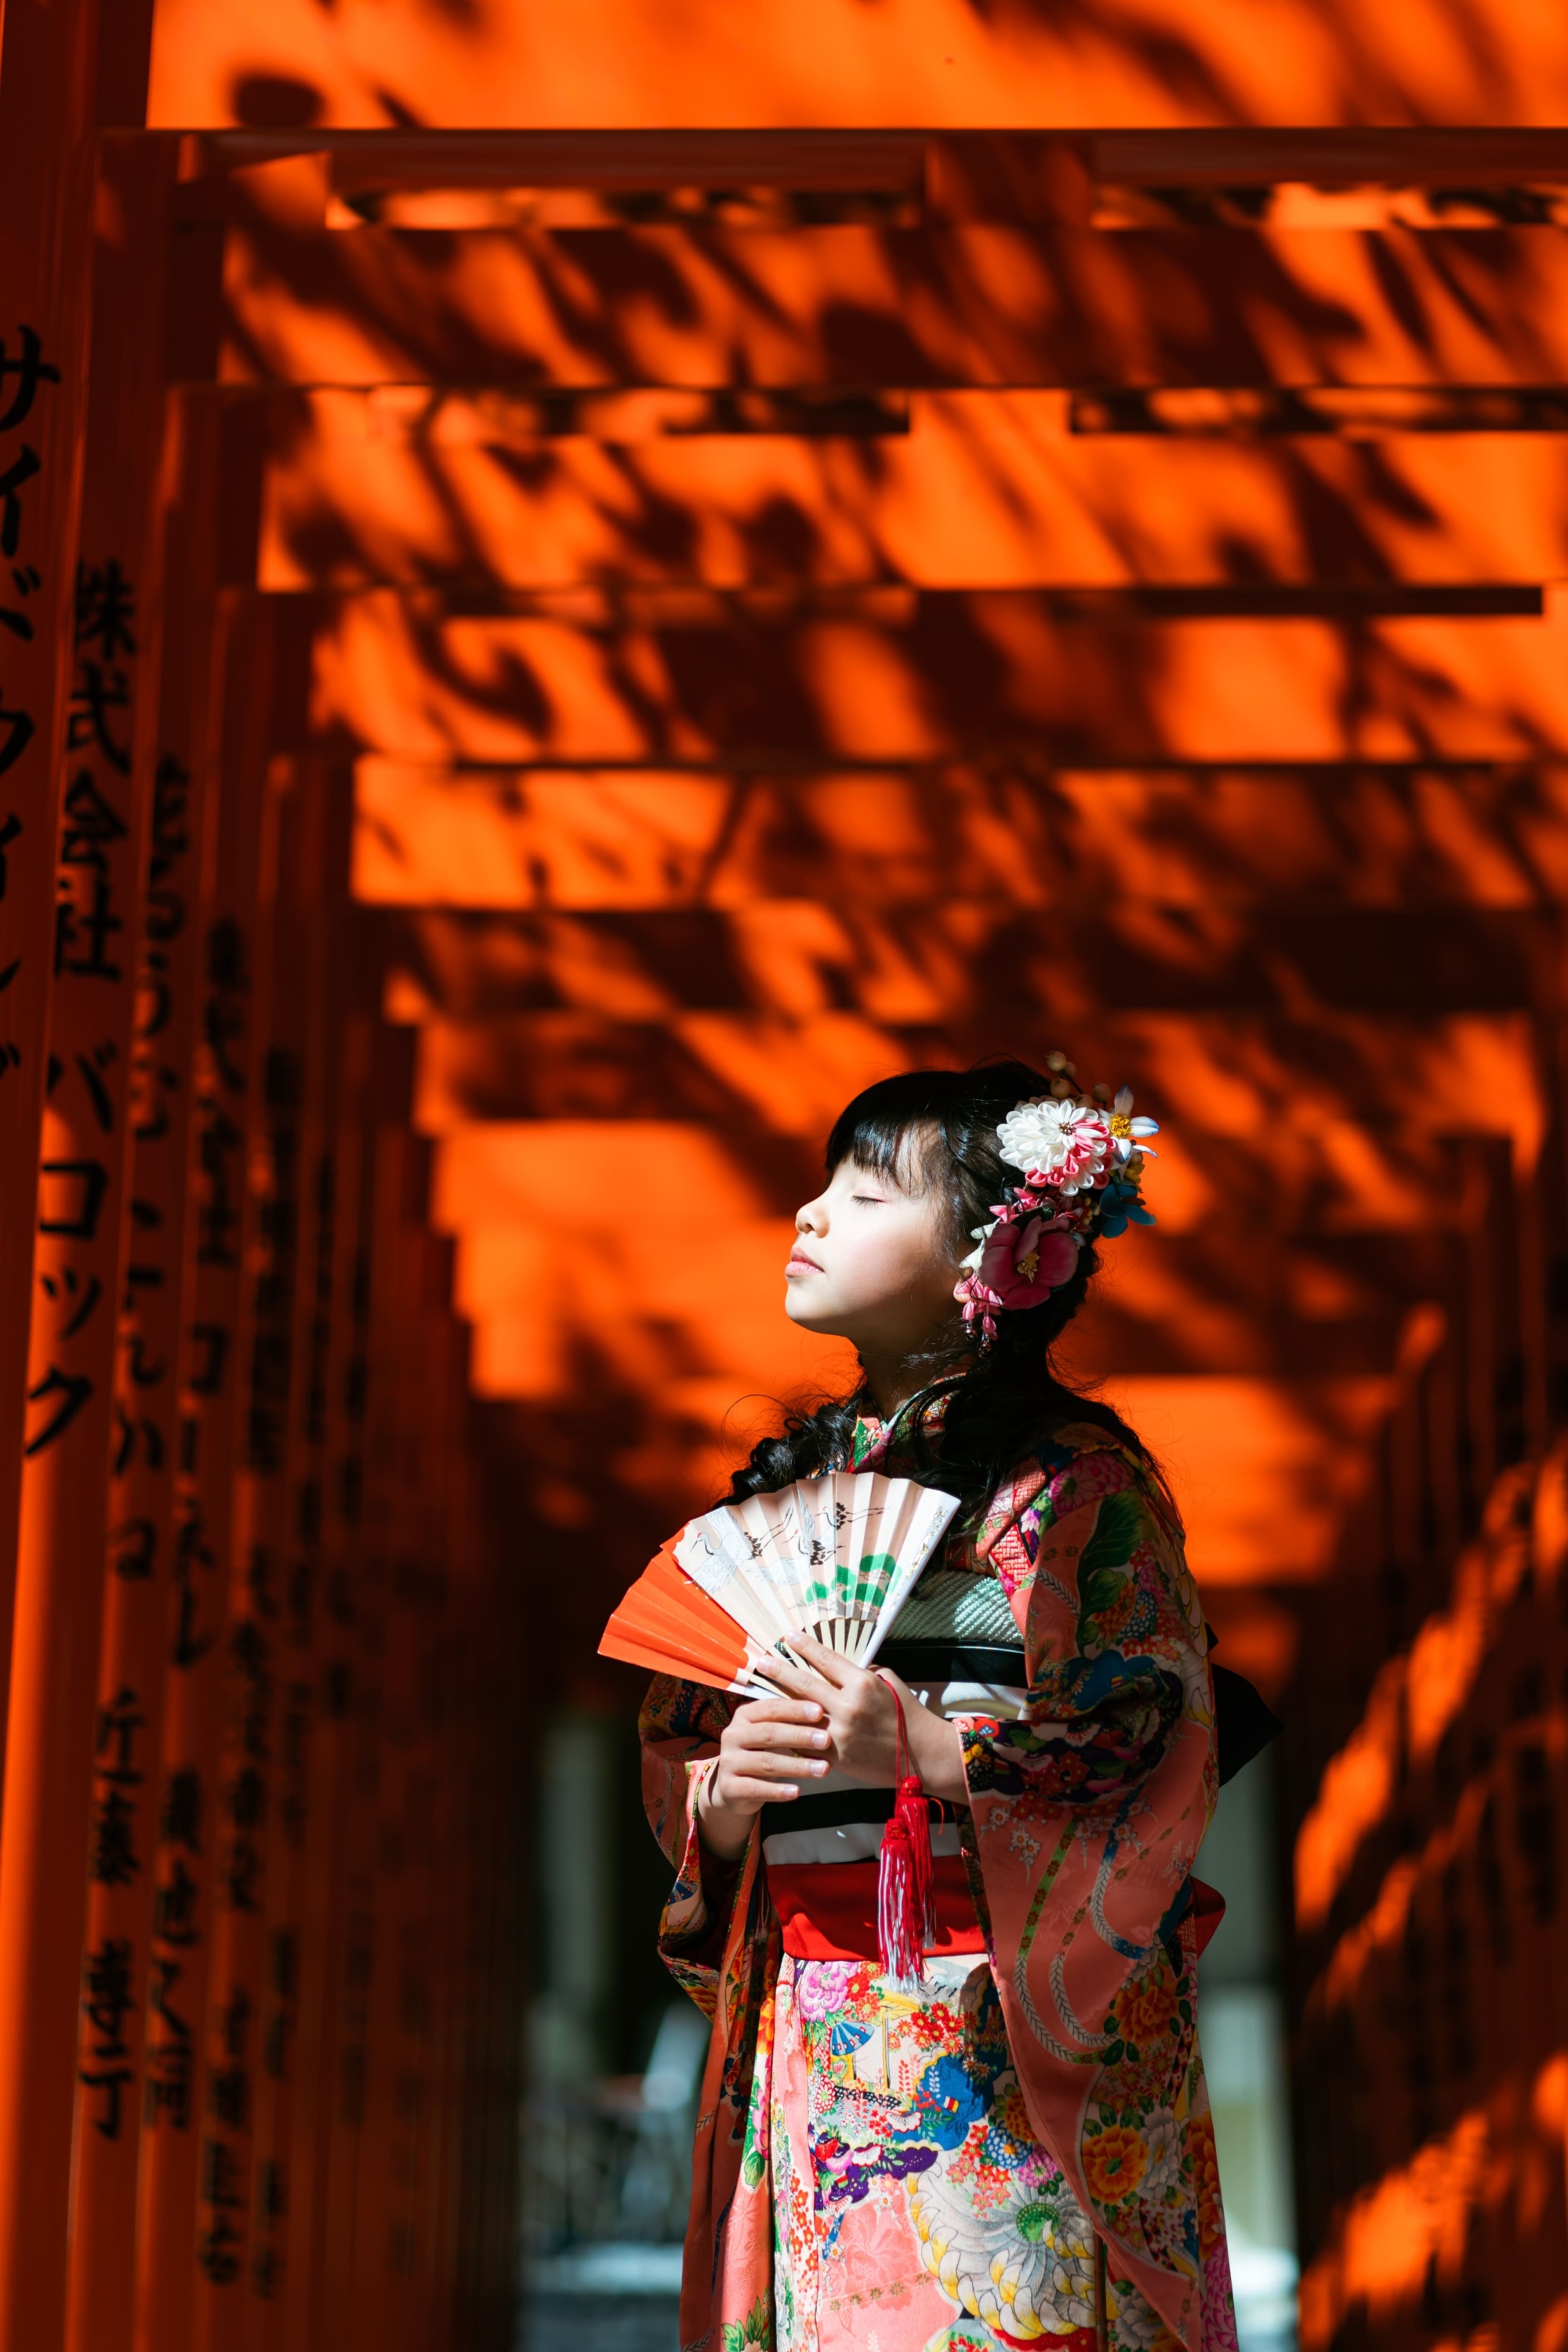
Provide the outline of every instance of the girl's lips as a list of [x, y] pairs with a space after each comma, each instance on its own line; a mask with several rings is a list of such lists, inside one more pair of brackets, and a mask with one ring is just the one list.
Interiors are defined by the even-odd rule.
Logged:
[[786, 1266], [786, 1276], [790, 1272], [823, 1271], [818, 1264], [798, 1249], [793, 1252]]

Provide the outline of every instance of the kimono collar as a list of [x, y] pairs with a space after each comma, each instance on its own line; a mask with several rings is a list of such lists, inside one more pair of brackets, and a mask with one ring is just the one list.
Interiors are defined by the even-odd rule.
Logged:
[[852, 1442], [849, 1467], [854, 1471], [879, 1470], [895, 1475], [900, 1466], [911, 1466], [912, 1441], [917, 1427], [929, 1435], [939, 1433], [949, 1403], [949, 1391], [926, 1400], [918, 1393], [887, 1421], [868, 1412], [858, 1415]]

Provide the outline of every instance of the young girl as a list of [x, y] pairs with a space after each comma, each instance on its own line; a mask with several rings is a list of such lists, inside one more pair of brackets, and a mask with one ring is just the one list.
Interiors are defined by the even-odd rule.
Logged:
[[[779, 1664], [785, 1696], [741, 1702], [692, 1684], [656, 1679], [643, 1714], [645, 1798], [677, 1877], [659, 1932], [666, 1964], [714, 2021], [700, 2106], [681, 2311], [681, 2346], [718, 2352], [994, 2352], [1022, 2346], [1228, 2352], [1236, 2340], [1211, 2121], [1194, 2029], [1196, 1924], [1189, 1873], [1216, 1790], [1213, 1706], [1205, 1629], [1171, 1496], [1134, 1433], [1106, 1406], [1077, 1395], [1052, 1374], [1048, 1348], [1082, 1303], [1101, 1241], [1140, 1220], [1142, 1121], [1052, 1055], [1047, 1074], [1011, 1062], [896, 1076], [857, 1097], [827, 1139], [827, 1187], [800, 1210], [786, 1278], [790, 1318], [855, 1344], [862, 1384], [756, 1447], [730, 1499], [847, 1466], [916, 1477], [961, 1498], [950, 1532], [868, 1672], [801, 1637], [809, 1673]], [[883, 1972], [867, 1887], [900, 1771], [913, 1769], [944, 1818], [933, 1831], [937, 1930], [915, 1985]]]

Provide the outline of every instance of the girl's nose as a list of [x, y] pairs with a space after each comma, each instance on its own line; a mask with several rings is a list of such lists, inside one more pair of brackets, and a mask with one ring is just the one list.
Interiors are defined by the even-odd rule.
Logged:
[[820, 1230], [824, 1222], [822, 1202], [818, 1200], [805, 1204], [796, 1212], [795, 1227], [797, 1233]]

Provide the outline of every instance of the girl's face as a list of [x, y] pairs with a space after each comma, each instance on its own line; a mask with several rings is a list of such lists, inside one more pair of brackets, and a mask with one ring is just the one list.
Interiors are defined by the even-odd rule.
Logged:
[[805, 1329], [849, 1339], [865, 1360], [894, 1360], [918, 1353], [953, 1316], [954, 1295], [963, 1269], [947, 1236], [940, 1197], [933, 1191], [910, 1191], [892, 1175], [868, 1171], [846, 1160], [837, 1167], [826, 1189], [796, 1213], [796, 1243], [786, 1269], [786, 1314]]

